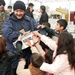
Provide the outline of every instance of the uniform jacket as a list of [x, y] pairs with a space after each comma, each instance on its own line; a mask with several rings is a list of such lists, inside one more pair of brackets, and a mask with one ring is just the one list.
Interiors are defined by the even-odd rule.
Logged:
[[0, 12], [0, 34], [2, 34], [1, 29], [2, 31], [2, 26], [6, 18], [8, 17], [9, 13], [8, 12], [4, 10], [4, 12]]
[[29, 30], [33, 31], [36, 30], [38, 24], [35, 22], [35, 20], [25, 15], [21, 20], [20, 18], [20, 20], [16, 18], [14, 14], [12, 13], [5, 21], [2, 28], [2, 35], [6, 38], [7, 44], [7, 49], [9, 50], [13, 49], [11, 50], [15, 50], [14, 45], [13, 47], [13, 43], [16, 39], [17, 41], [17, 39], [20, 34], [20, 32], [18, 32], [22, 29], [26, 30], [24, 31], [29, 31]]

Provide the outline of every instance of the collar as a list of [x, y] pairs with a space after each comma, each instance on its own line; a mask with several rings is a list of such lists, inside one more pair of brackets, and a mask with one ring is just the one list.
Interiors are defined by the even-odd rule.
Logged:
[[25, 16], [21, 19], [17, 19], [17, 18], [14, 14], [14, 13], [13, 11], [10, 15], [10, 17], [11, 19], [16, 21], [19, 20], [24, 20], [25, 18], [26, 21], [30, 21], [30, 17], [26, 15], [23, 15]]
[[[65, 28], [62, 32], [67, 32], [67, 30]], [[60, 32], [59, 32], [55, 30], [55, 32], [59, 34]]]

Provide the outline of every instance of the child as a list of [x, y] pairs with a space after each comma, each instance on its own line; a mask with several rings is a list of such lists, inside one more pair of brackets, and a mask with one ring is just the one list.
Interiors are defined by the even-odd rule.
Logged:
[[38, 28], [42, 28], [46, 30], [45, 31], [49, 34], [47, 35], [52, 38], [54, 36], [58, 37], [58, 35], [62, 32], [67, 32], [66, 28], [67, 26], [67, 21], [65, 19], [61, 19], [57, 21], [57, 24], [55, 30], [52, 29], [47, 26], [41, 25], [38, 26]]
[[43, 62], [44, 61], [42, 56], [41, 55], [37, 53], [33, 53], [31, 56], [30, 60], [30, 64], [28, 68], [29, 69], [24, 69], [24, 67], [26, 63], [24, 59], [21, 59], [21, 62], [20, 60], [17, 68], [17, 75], [45, 75], [45, 73], [39, 69], [39, 68]]

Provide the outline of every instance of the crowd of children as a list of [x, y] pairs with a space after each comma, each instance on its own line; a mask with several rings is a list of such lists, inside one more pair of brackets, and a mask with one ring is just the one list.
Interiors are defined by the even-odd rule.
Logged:
[[[10, 16], [8, 16], [7, 20], [6, 18], [2, 21], [0, 22], [1, 26], [0, 33], [1, 34], [0, 37], [0, 75], [75, 75], [75, 40], [71, 34], [66, 30], [66, 28], [68, 24], [66, 20], [64, 19], [59, 19], [57, 22], [56, 28], [54, 29], [52, 29], [50, 23], [48, 23], [48, 17], [46, 12], [44, 11], [46, 10], [45, 6], [40, 6], [41, 13], [42, 13], [39, 24], [41, 24], [42, 25], [38, 25], [38, 23], [36, 23], [35, 19], [25, 14], [26, 8], [24, 2], [20, 1], [16, 1], [14, 4], [13, 8], [14, 12], [12, 14], [10, 11]], [[33, 35], [32, 37], [33, 45], [30, 40], [31, 39], [26, 39], [26, 45], [30, 46], [29, 47], [25, 49], [22, 49], [23, 43], [21, 40], [22, 38], [22, 34], [26, 33], [25, 32], [25, 31], [29, 31], [30, 29]], [[1, 13], [1, 11], [4, 12], [4, 10], [5, 3], [4, 0], [0, 0], [0, 7], [4, 9], [0, 10], [0, 15]], [[17, 40], [18, 38], [18, 41], [16, 43], [16, 48], [14, 47], [13, 42]], [[39, 29], [39, 31], [35, 31], [38, 29]], [[30, 9], [29, 7], [28, 11]], [[0, 18], [4, 18], [2, 17], [0, 17]], [[32, 6], [34, 6], [33, 4]], [[45, 17], [46, 15], [46, 19]], [[17, 64], [18, 62], [18, 66]]]

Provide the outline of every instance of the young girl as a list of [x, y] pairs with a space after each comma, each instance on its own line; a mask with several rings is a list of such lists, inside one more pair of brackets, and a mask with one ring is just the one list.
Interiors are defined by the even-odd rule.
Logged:
[[74, 41], [73, 37], [70, 33], [66, 32], [62, 32], [59, 36], [57, 42], [57, 43], [51, 39], [45, 36], [40, 34], [41, 33], [35, 32], [34, 33], [34, 34], [40, 37], [42, 42], [44, 42], [47, 46], [53, 50], [54, 50], [53, 56], [53, 60], [54, 59], [52, 64], [45, 63], [45, 62], [41, 65], [40, 69], [47, 72], [52, 73], [55, 75], [75, 75], [74, 71], [75, 65], [75, 56], [74, 45]]

